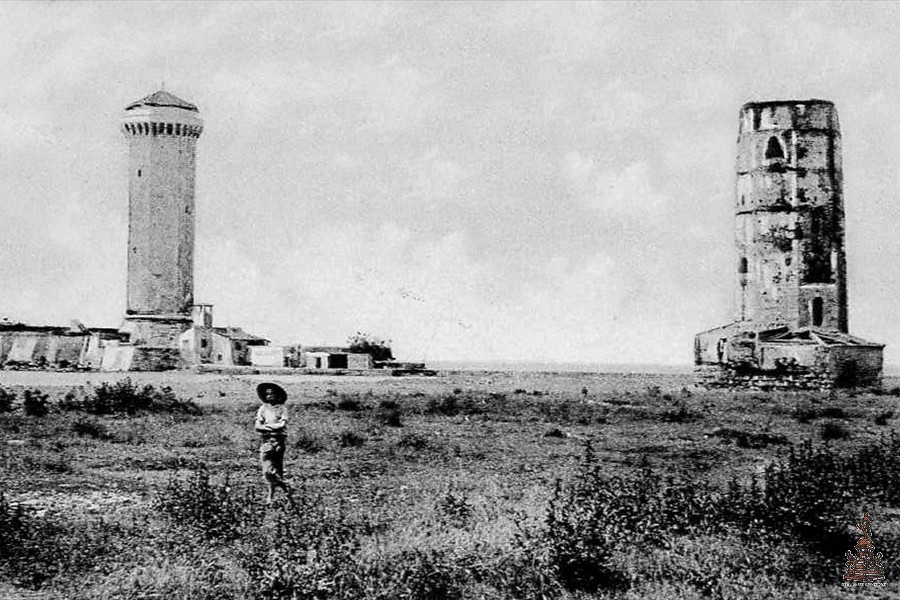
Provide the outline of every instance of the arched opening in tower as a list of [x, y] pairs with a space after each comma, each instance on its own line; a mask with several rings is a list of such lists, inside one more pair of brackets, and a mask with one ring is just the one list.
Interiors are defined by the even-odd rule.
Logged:
[[774, 136], [769, 138], [765, 154], [765, 159], [784, 159], [784, 152], [781, 143], [777, 137]]
[[812, 324], [814, 327], [818, 327], [822, 326], [824, 316], [823, 313], [823, 299], [820, 297], [814, 297], [811, 302]]

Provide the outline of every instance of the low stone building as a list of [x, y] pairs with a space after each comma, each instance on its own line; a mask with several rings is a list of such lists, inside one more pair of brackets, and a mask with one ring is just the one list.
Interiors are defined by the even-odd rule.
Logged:
[[374, 365], [371, 355], [364, 353], [355, 353], [344, 347], [311, 346], [307, 347], [301, 347], [299, 363], [304, 368], [316, 370], [365, 370], [372, 369]]
[[246, 332], [238, 327], [213, 327], [212, 304], [203, 304], [194, 306], [193, 317], [193, 325], [179, 336], [181, 359], [185, 366], [197, 366], [207, 364], [230, 366], [248, 366], [252, 364], [251, 355], [252, 347], [269, 346], [269, 340]]
[[104, 350], [127, 339], [116, 328], [95, 328], [89, 329], [74, 320], [70, 327], [52, 326], [32, 326], [20, 323], [0, 323], [0, 366], [8, 368], [89, 369], [101, 369]]

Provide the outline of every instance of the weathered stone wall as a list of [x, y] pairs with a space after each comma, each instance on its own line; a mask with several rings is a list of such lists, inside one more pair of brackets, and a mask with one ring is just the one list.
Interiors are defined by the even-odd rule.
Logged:
[[697, 386], [709, 389], [739, 389], [761, 391], [798, 391], [807, 390], [820, 391], [829, 390], [834, 387], [834, 379], [826, 372], [784, 372], [780, 373], [759, 371], [740, 371], [723, 366], [706, 365], [695, 369], [695, 381]]
[[736, 320], [754, 322], [764, 326], [783, 324], [796, 328], [813, 326], [847, 332], [847, 310], [840, 135], [836, 111], [830, 102], [821, 101], [748, 103], [742, 108], [738, 144], [736, 195], [736, 242], [738, 254]]
[[129, 229], [127, 295], [127, 314], [190, 314], [193, 303], [194, 201], [196, 143], [203, 126], [195, 112], [169, 107], [143, 107], [128, 111], [122, 129], [129, 141]]
[[181, 363], [181, 358], [179, 348], [167, 347], [134, 346], [131, 363], [127, 370], [134, 371], [161, 371], [177, 369]]
[[88, 334], [78, 335], [67, 335], [46, 331], [17, 331], [0, 333], [0, 365], [10, 365], [53, 368], [71, 368], [83, 366], [83, 359], [92, 337]]
[[837, 345], [833, 346], [779, 345], [767, 345], [762, 348], [764, 358], [761, 362], [762, 367], [752, 368], [730, 364], [702, 364], [695, 369], [695, 380], [698, 386], [709, 388], [727, 388], [765, 390], [825, 390], [837, 387], [880, 387], [882, 383], [883, 348], [877, 345], [865, 346]]

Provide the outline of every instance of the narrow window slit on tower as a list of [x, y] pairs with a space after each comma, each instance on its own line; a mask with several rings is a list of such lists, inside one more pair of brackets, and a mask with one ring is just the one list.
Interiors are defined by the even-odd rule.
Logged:
[[748, 271], [748, 261], [746, 257], [741, 257], [740, 259], [738, 272], [741, 274], [746, 274]]
[[784, 152], [781, 144], [777, 137], [774, 136], [769, 138], [765, 154], [765, 159], [784, 159]]
[[820, 297], [814, 297], [811, 302], [812, 324], [815, 327], [820, 327], [823, 322], [823, 299]]

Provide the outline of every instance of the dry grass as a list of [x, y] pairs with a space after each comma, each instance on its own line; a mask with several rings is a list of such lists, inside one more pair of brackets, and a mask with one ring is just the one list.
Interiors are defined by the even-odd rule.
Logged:
[[[38, 588], [75, 590], [84, 599], [131, 598], [140, 593], [176, 598], [407, 597], [693, 598], [702, 593], [719, 597], [836, 597], [839, 581], [771, 580], [749, 568], [716, 578], [716, 564], [739, 564], [748, 547], [730, 534], [673, 537], [671, 547], [635, 548], [635, 557], [616, 549], [609, 565], [621, 578], [616, 586], [578, 592], [557, 579], [542, 537], [555, 485], [574, 482], [588, 439], [596, 452], [595, 467], [603, 477], [628, 476], [643, 466], [724, 490], [732, 479], [744, 484], [792, 447], [808, 440], [849, 452], [891, 430], [897, 398], [889, 395], [756, 394], [691, 391], [689, 376], [457, 373], [434, 379], [354, 377], [276, 378], [288, 390], [292, 423], [285, 469], [308, 516], [297, 516], [285, 500], [265, 510], [252, 421], [257, 405], [253, 389], [263, 376], [232, 377], [184, 374], [135, 376], [137, 385], [171, 386], [173, 395], [197, 402], [203, 414], [138, 412], [132, 416], [96, 415], [54, 409], [71, 389], [86, 383], [82, 374], [0, 373], [0, 386], [22, 398], [25, 389], [38, 389], [49, 397], [50, 413], [31, 417], [18, 408], [0, 414], [0, 490], [9, 501], [25, 506], [25, 517], [56, 528], [46, 541], [119, 539], [129, 552], [100, 552], [44, 568], [46, 573], [18, 583]], [[178, 494], [199, 472], [207, 476], [209, 507], [189, 505], [190, 493]], [[900, 529], [900, 519], [886, 508], [876, 513], [875, 532]], [[233, 518], [203, 527], [204, 509], [233, 511]], [[698, 583], [689, 574], [712, 571], [712, 582]], [[111, 376], [93, 374], [96, 385], [117, 381]], [[862, 505], [848, 507], [849, 520], [861, 515]], [[351, 578], [339, 565], [355, 564]], [[183, 498], [177, 506], [159, 499]]]

